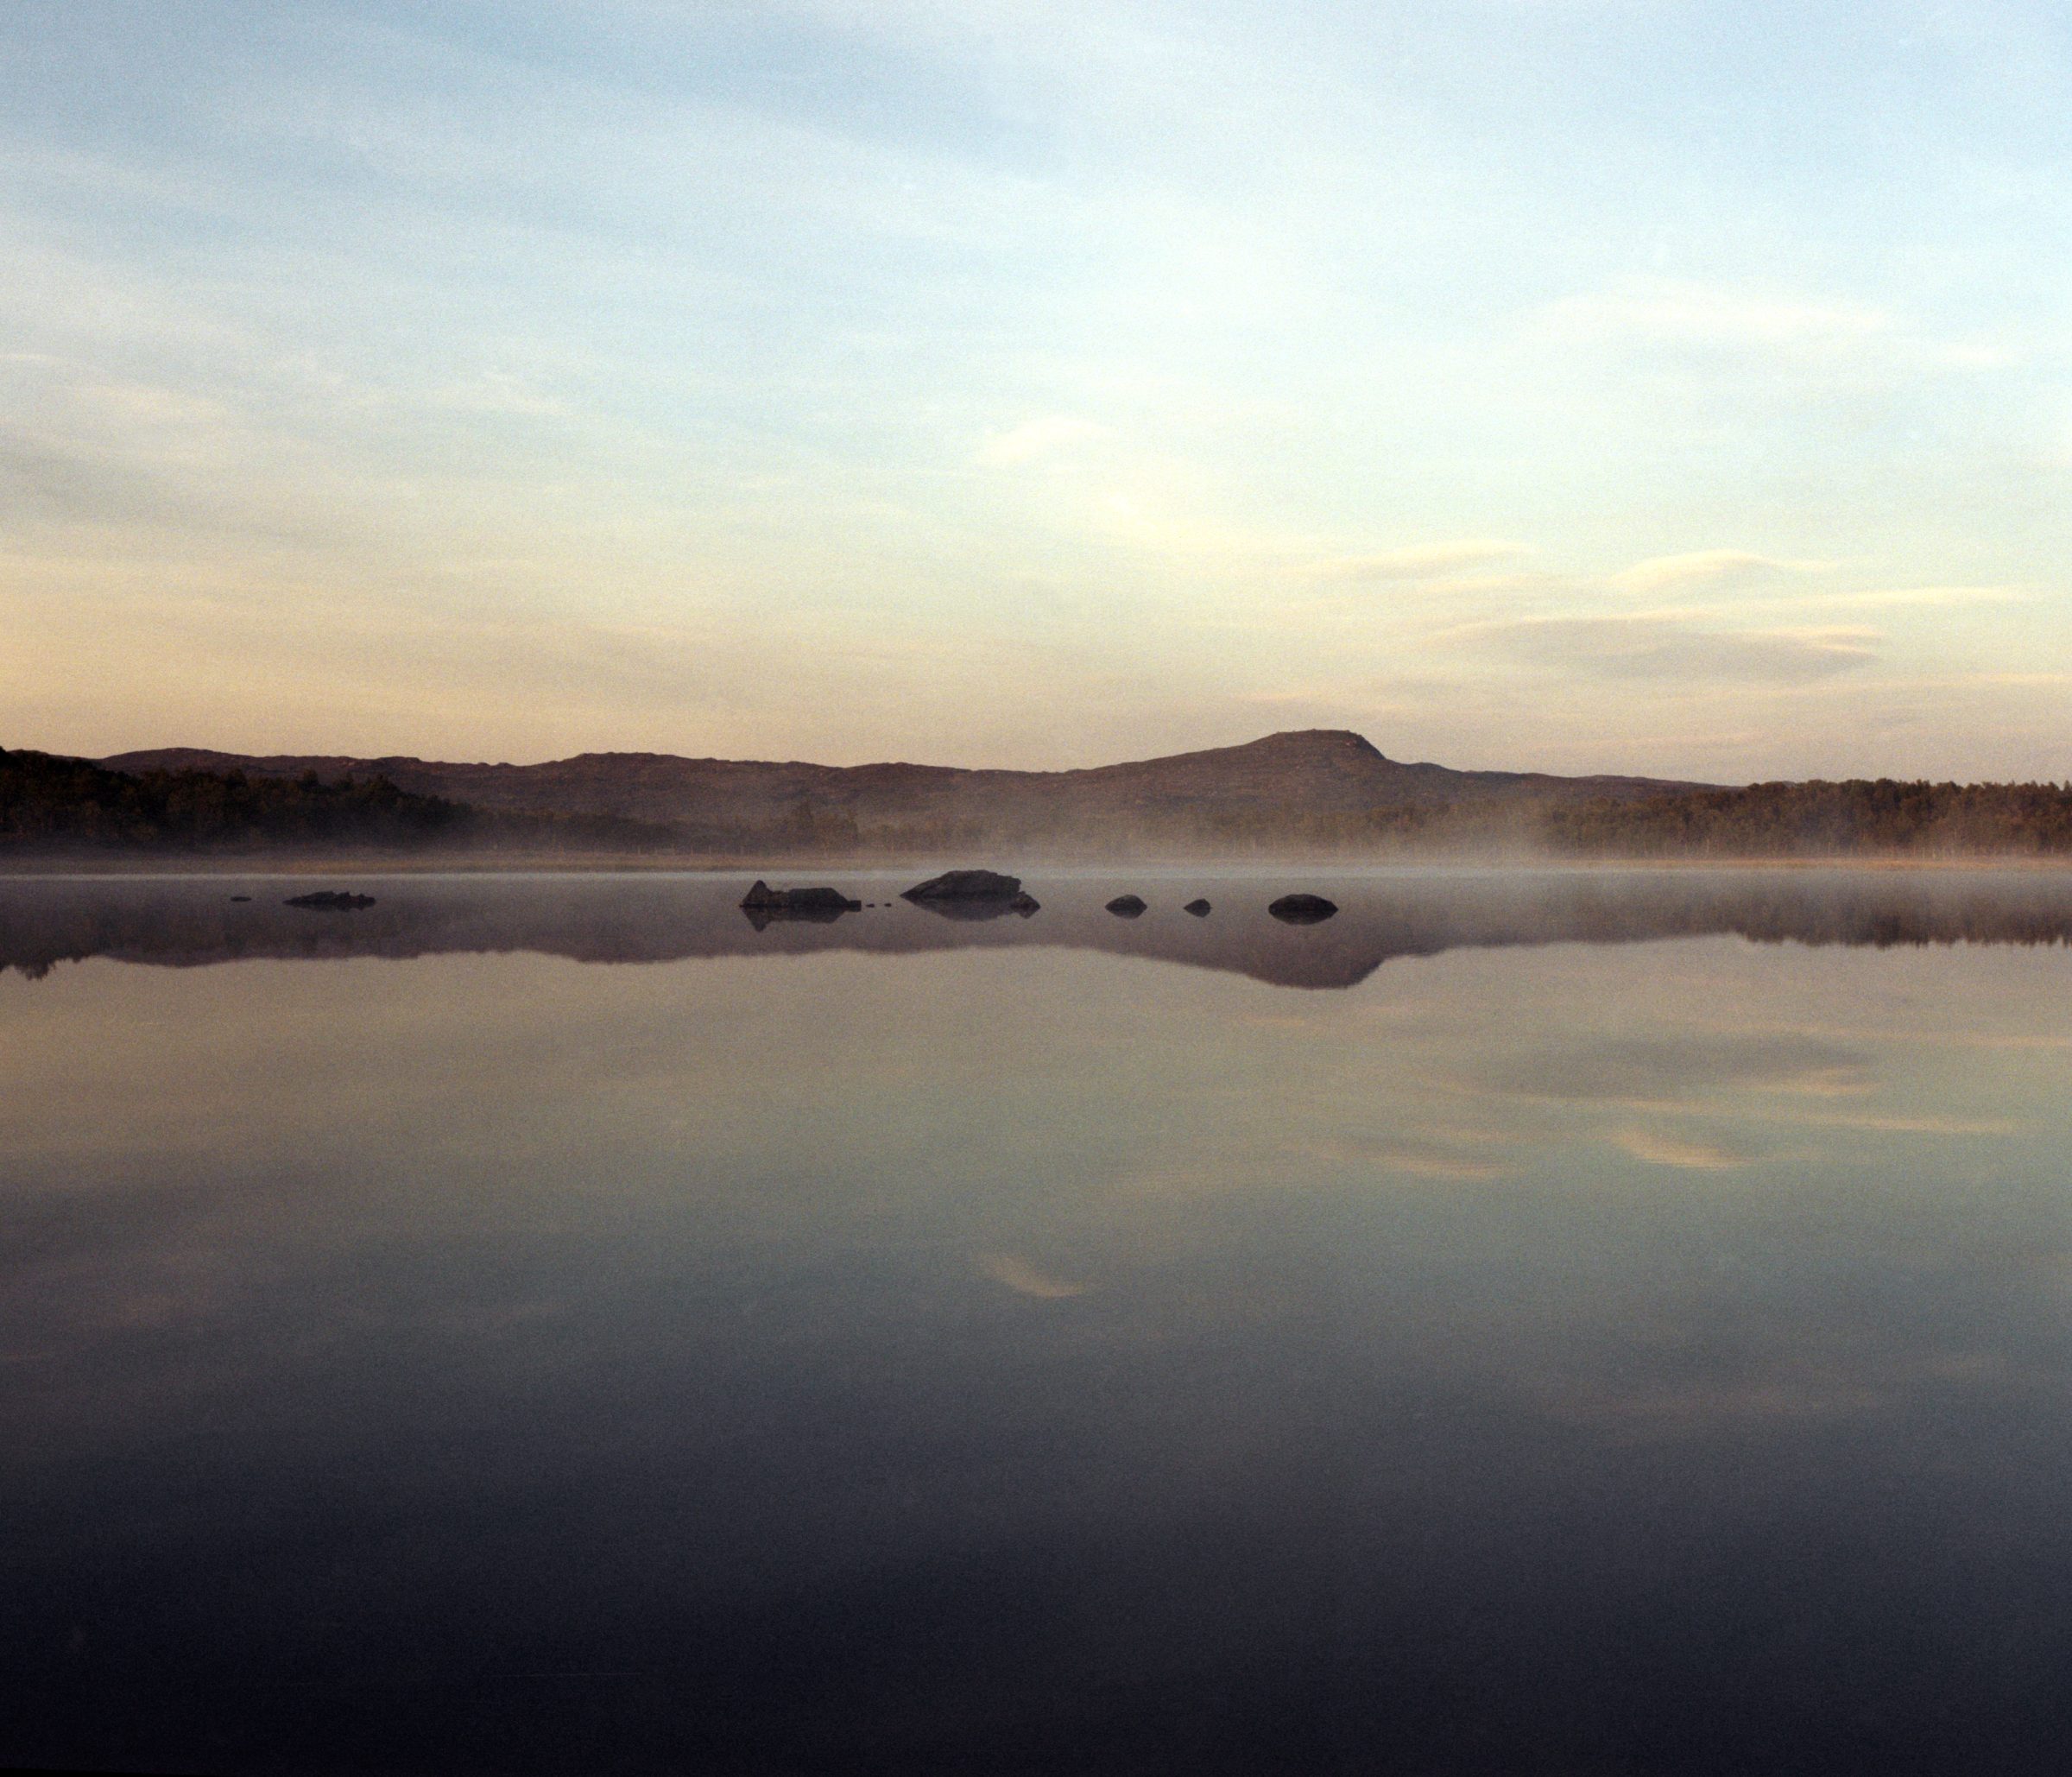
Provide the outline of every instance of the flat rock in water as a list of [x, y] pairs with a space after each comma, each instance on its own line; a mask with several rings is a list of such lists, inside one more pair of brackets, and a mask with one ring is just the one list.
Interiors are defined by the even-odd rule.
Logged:
[[376, 905], [376, 898], [370, 895], [344, 891], [326, 890], [314, 892], [287, 899], [283, 904], [291, 907], [316, 910], [339, 911], [357, 910]]
[[1014, 895], [1007, 904], [1008, 910], [1026, 918], [1031, 916], [1039, 910], [1041, 904], [1026, 891]]
[[903, 891], [903, 898], [912, 901], [989, 901], [1012, 902], [1023, 892], [1020, 878], [982, 870], [963, 870], [947, 872]]
[[1147, 911], [1147, 903], [1136, 895], [1125, 895], [1111, 900], [1105, 904], [1107, 911], [1115, 915], [1134, 919]]
[[1198, 898], [1185, 904], [1183, 911], [1197, 918], [1205, 917], [1212, 911], [1212, 904], [1205, 898]]
[[818, 886], [797, 888], [774, 889], [759, 878], [739, 905], [745, 910], [757, 909], [770, 913], [839, 913], [861, 910], [863, 903], [850, 898], [831, 887]]
[[1268, 912], [1272, 916], [1286, 923], [1298, 924], [1316, 923], [1333, 917], [1339, 910], [1335, 903], [1321, 896], [1307, 894], [1292, 894], [1279, 898], [1269, 904]]

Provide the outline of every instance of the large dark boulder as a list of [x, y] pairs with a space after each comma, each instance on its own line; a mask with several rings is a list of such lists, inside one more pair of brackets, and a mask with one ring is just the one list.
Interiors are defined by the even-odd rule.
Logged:
[[739, 905], [745, 910], [757, 909], [773, 913], [839, 913], [862, 910], [862, 901], [847, 897], [836, 888], [822, 886], [783, 889], [773, 888], [759, 878]]
[[1184, 911], [1190, 914], [1197, 918], [1205, 917], [1212, 911], [1212, 904], [1205, 898], [1198, 898], [1184, 904]]
[[1335, 903], [1319, 895], [1298, 893], [1282, 896], [1270, 903], [1268, 912], [1273, 918], [1291, 924], [1311, 924], [1330, 919], [1340, 910]]
[[982, 870], [951, 870], [904, 891], [903, 898], [918, 903], [970, 901], [1010, 903], [1023, 892], [1020, 878]]
[[286, 899], [284, 905], [306, 909], [332, 911], [352, 911], [376, 905], [376, 897], [346, 891], [325, 890], [313, 892]]
[[1140, 897], [1133, 894], [1126, 894], [1111, 900], [1105, 904], [1107, 911], [1118, 916], [1133, 919], [1140, 916], [1147, 909], [1147, 903]]

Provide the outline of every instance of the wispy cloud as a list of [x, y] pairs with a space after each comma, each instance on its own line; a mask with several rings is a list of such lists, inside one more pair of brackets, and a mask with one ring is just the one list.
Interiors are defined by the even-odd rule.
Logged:
[[1822, 561], [1773, 557], [1740, 549], [1720, 548], [1648, 558], [1612, 576], [1610, 585], [1624, 591], [1652, 594], [1672, 587], [1713, 583], [1745, 577], [1780, 574], [1807, 574], [1823, 571], [1832, 565]]
[[1805, 601], [1855, 608], [1892, 608], [1917, 607], [1958, 609], [2032, 602], [2036, 595], [2025, 589], [2009, 585], [1932, 585], [1804, 595]]
[[1750, 1164], [1750, 1156], [1718, 1146], [1697, 1142], [1640, 1129], [1629, 1129], [1617, 1132], [1612, 1138], [1613, 1144], [1634, 1158], [1656, 1165], [1696, 1170], [1728, 1170]]
[[1685, 612], [1659, 612], [1619, 616], [1570, 616], [1494, 620], [1459, 626], [1438, 638], [1505, 654], [1538, 665], [1607, 680], [1714, 680], [1794, 683], [1819, 680], [1863, 667], [1875, 661], [1879, 633], [1871, 629], [1842, 628], [1740, 630], [1711, 627]]

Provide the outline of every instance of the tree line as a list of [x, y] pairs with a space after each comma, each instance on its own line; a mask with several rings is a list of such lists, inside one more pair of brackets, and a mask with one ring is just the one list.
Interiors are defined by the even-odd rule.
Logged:
[[2072, 853], [2072, 787], [2046, 782], [1961, 784], [1883, 780], [1759, 783], [1743, 787], [1686, 792], [1623, 802], [1600, 800], [1547, 809], [1542, 825], [1551, 848], [1580, 854], [1652, 857], [1955, 856], [1985, 855], [2063, 856]]
[[382, 776], [322, 781], [313, 771], [294, 777], [188, 770], [122, 773], [85, 761], [29, 750], [0, 749], [0, 852], [46, 853], [148, 851], [194, 851], [334, 848], [403, 852], [437, 848], [535, 849], [555, 851], [653, 850], [676, 843], [673, 830], [615, 817], [509, 813], [405, 791]]
[[384, 777], [286, 777], [189, 770], [129, 773], [44, 753], [0, 749], [0, 852], [337, 849], [408, 851], [433, 849], [564, 853], [666, 852], [712, 857], [921, 856], [987, 846], [1111, 859], [1160, 851], [1214, 857], [1310, 854], [1354, 857], [1488, 853], [1642, 858], [1805, 857], [2072, 856], [2072, 787], [2052, 783], [1966, 784], [1888, 781], [1785, 782], [1581, 801], [1546, 795], [1322, 811], [1283, 804], [1204, 800], [1118, 814], [972, 815], [861, 819], [853, 808], [797, 798], [760, 819], [701, 817], [695, 809], [674, 825], [612, 816], [499, 811], [403, 790]]

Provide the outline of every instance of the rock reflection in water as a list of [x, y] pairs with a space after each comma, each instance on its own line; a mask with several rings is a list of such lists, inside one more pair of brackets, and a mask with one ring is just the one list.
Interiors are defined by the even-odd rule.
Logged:
[[2050, 945], [2072, 942], [2072, 874], [2051, 871], [1609, 870], [1595, 871], [1400, 871], [1332, 879], [1336, 915], [1320, 924], [1266, 916], [1278, 886], [1266, 876], [1228, 876], [1216, 885], [1217, 919], [1183, 918], [1162, 906], [1123, 920], [1107, 914], [1116, 884], [1095, 876], [1060, 877], [1044, 883], [1042, 917], [1033, 900], [900, 900], [881, 883], [856, 914], [742, 908], [741, 880], [715, 876], [411, 876], [383, 879], [378, 901], [348, 920], [318, 922], [266, 901], [233, 906], [204, 879], [0, 878], [0, 966], [38, 976], [59, 962], [100, 955], [172, 967], [265, 958], [385, 957], [528, 951], [588, 961], [650, 962], [835, 948], [894, 954], [974, 945], [1064, 945], [1235, 972], [1288, 987], [1352, 987], [1393, 958], [1552, 943], [1629, 943], [1728, 933], [1760, 942], [1880, 946], [1960, 943]]
[[813, 905], [773, 907], [743, 904], [739, 909], [752, 927], [760, 933], [774, 924], [793, 922], [831, 926], [857, 908], [839, 906]]

